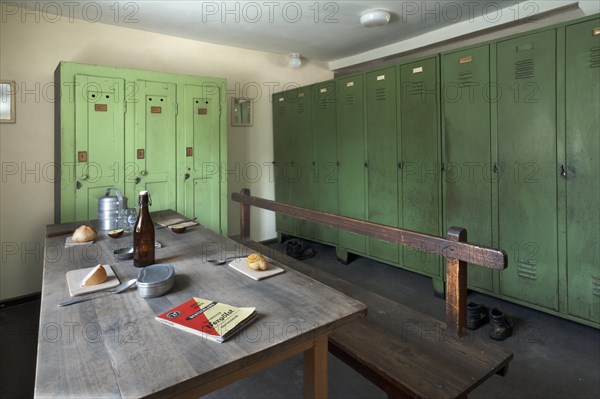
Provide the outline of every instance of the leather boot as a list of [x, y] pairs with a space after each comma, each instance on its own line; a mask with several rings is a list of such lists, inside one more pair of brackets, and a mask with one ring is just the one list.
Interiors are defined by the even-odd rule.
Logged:
[[488, 308], [483, 305], [472, 302], [467, 303], [467, 322], [466, 327], [471, 330], [475, 330], [488, 322]]
[[512, 335], [513, 329], [513, 323], [511, 318], [503, 312], [497, 308], [493, 308], [490, 312], [490, 325], [489, 335], [492, 339], [499, 340], [503, 340], [508, 337]]

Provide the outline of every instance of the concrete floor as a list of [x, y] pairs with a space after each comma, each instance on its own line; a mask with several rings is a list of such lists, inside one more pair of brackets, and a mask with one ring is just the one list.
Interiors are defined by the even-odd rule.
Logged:
[[[471, 393], [468, 398], [600, 398], [600, 331], [543, 313], [478, 293], [470, 293], [469, 300], [501, 308], [515, 320], [515, 333], [509, 338], [497, 344], [513, 352], [514, 357], [506, 377], [495, 376]], [[439, 319], [444, 318], [444, 301], [434, 296], [430, 279], [419, 275], [363, 258], [358, 258], [348, 266], [338, 263], [333, 248], [311, 243], [317, 251], [317, 257], [305, 261], [325, 271], [346, 279]], [[33, 391], [39, 310], [39, 300], [0, 310], [0, 398], [32, 398]], [[302, 394], [302, 358], [298, 356], [210, 394], [207, 398], [300, 398]], [[383, 392], [335, 358], [330, 355], [329, 372], [329, 390], [331, 398], [387, 398]], [[487, 337], [487, 329], [485, 325], [477, 332]]]

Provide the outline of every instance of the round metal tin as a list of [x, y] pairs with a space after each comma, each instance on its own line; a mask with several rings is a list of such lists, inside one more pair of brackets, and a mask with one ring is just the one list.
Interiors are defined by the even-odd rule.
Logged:
[[157, 264], [149, 266], [143, 268], [139, 271], [137, 283], [138, 291], [137, 289], [139, 295], [144, 298], [155, 297], [163, 295], [170, 291], [174, 284], [175, 278], [175, 272], [173, 266], [169, 264]]
[[133, 258], [134, 250], [133, 246], [129, 246], [122, 248], [118, 249], [113, 252], [114, 254], [115, 260], [120, 261], [131, 259]]

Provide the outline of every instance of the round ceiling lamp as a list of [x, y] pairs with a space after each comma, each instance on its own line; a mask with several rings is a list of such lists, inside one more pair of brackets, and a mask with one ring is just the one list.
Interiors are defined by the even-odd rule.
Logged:
[[383, 26], [389, 23], [391, 18], [391, 14], [387, 11], [383, 10], [374, 10], [364, 13], [360, 18], [360, 23], [365, 27], [376, 27]]
[[299, 53], [291, 53], [290, 56], [289, 66], [294, 69], [296, 69], [300, 68], [302, 64]]

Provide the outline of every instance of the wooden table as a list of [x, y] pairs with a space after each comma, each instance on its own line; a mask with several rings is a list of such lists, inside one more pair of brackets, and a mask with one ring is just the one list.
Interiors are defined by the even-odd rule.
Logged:
[[[156, 229], [156, 239], [164, 246], [156, 251], [157, 263], [171, 263], [177, 272], [174, 289], [163, 297], [141, 299], [134, 289], [61, 308], [56, 305], [69, 297], [65, 273], [70, 270], [94, 266], [99, 263], [111, 264], [121, 281], [137, 277], [138, 269], [134, 268], [131, 260], [115, 263], [112, 250], [132, 243], [131, 233], [114, 240], [102, 232], [92, 246], [64, 248], [65, 235], [52, 235], [73, 229], [82, 223], [47, 226], [35, 391], [36, 398], [50, 397], [63, 398], [200, 396], [297, 354], [304, 353], [304, 396], [309, 397], [327, 397], [327, 336], [337, 327], [364, 316], [366, 312], [366, 305], [283, 265], [285, 273], [260, 281], [253, 280], [226, 265], [216, 266], [207, 262], [208, 258], [253, 252], [246, 247], [200, 226], [190, 228], [183, 234], [177, 235], [166, 229]], [[257, 308], [259, 319], [222, 345], [154, 321], [155, 316], [189, 299], [194, 296], [215, 300], [238, 306], [252, 306]], [[178, 216], [170, 210], [153, 213], [154, 222]]]

